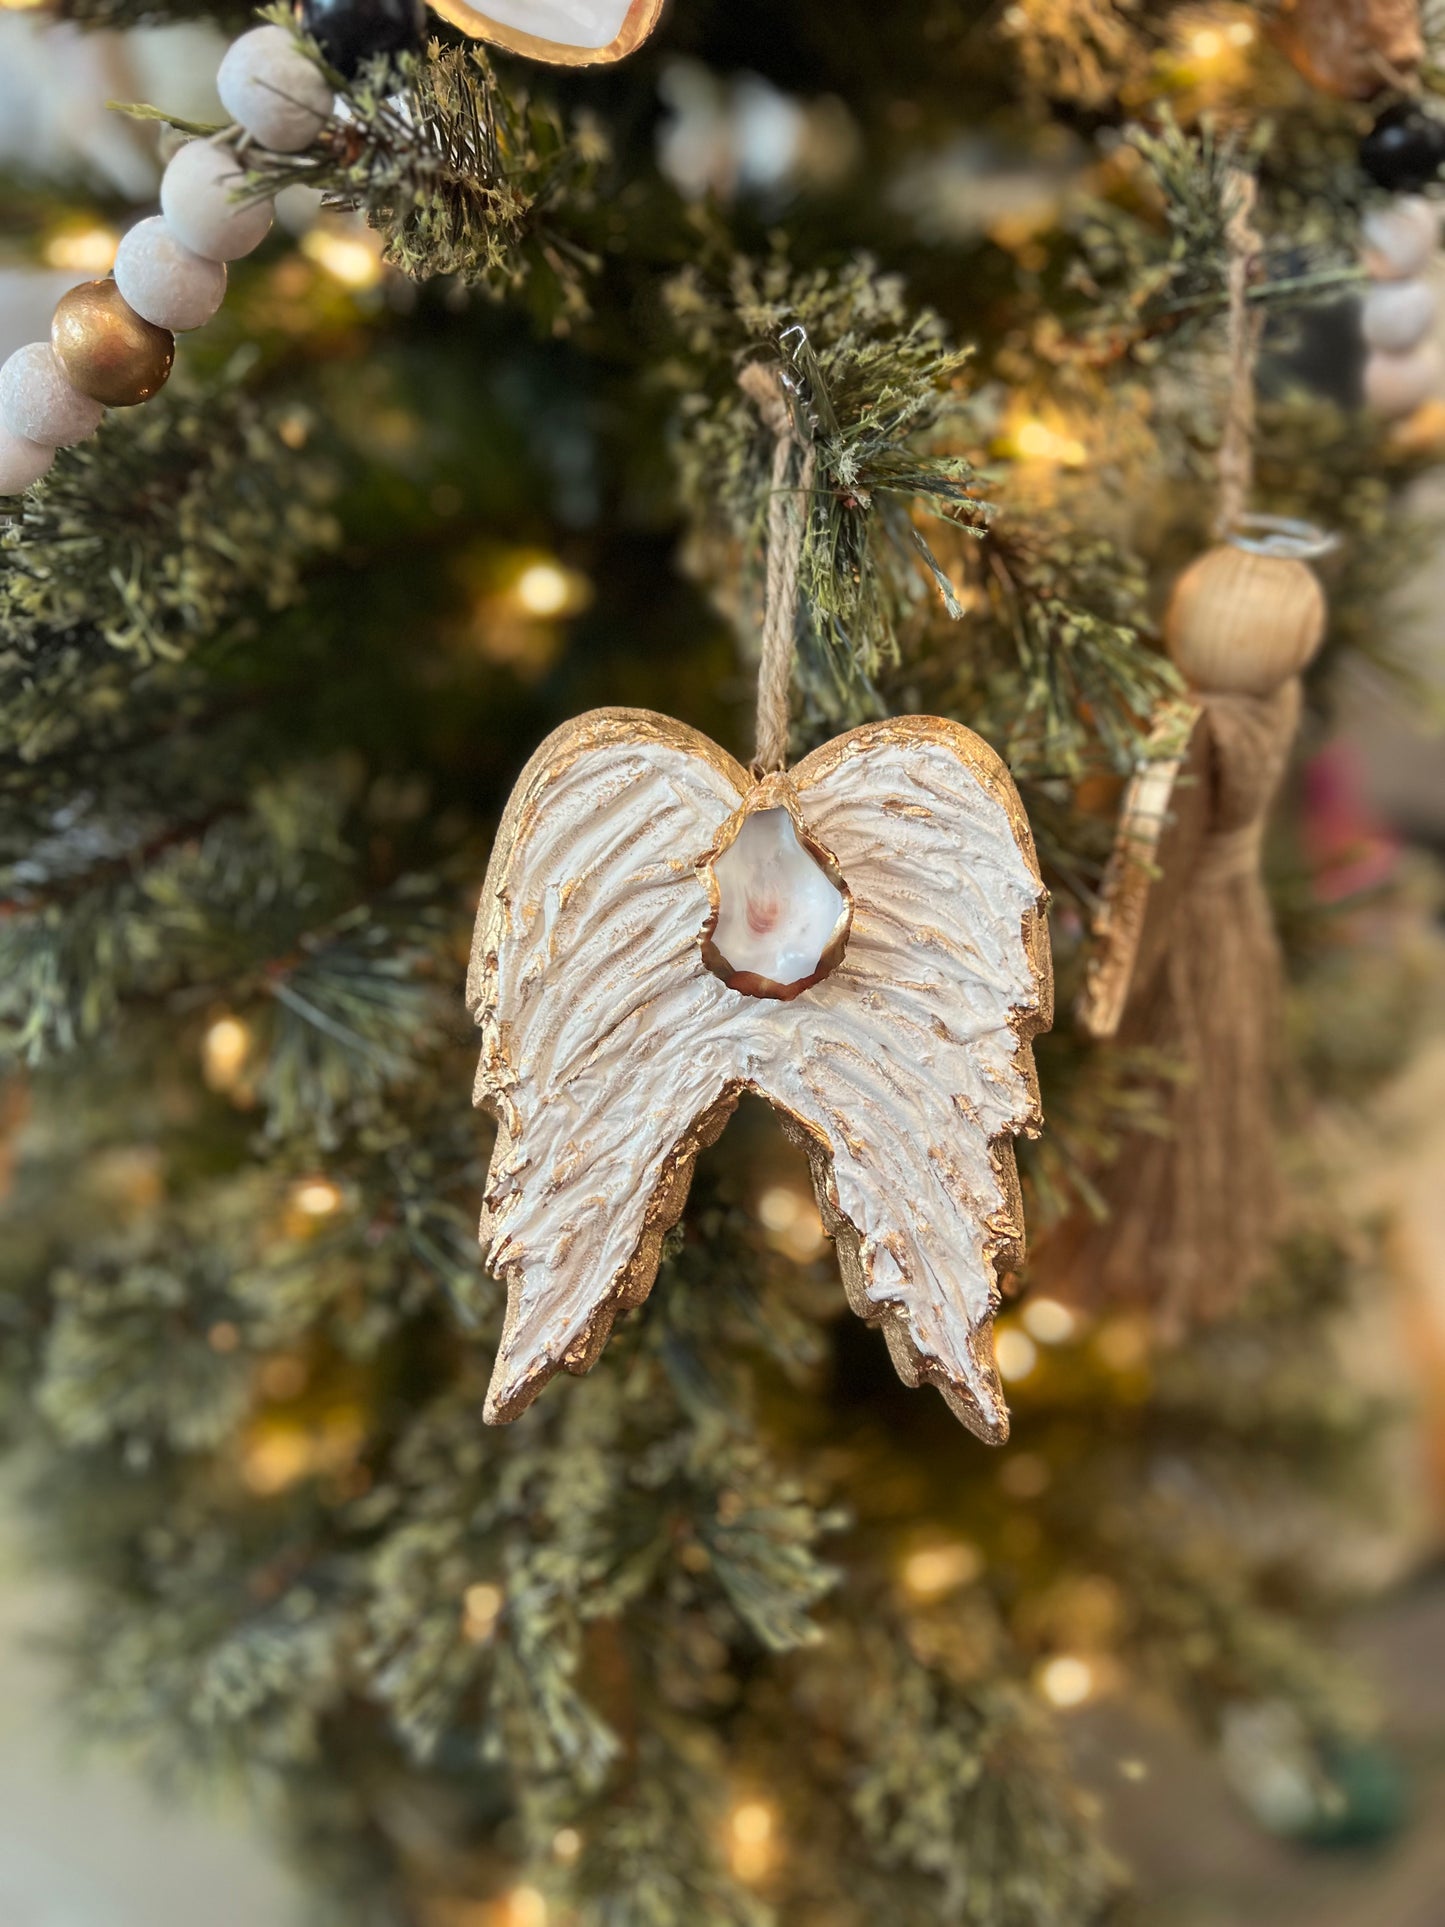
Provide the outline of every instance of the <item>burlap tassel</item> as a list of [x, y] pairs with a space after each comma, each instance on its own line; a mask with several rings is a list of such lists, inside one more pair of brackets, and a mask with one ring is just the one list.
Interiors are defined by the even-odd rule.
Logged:
[[[1226, 539], [1184, 572], [1164, 622], [1167, 650], [1193, 689], [1198, 707], [1192, 744], [1168, 743], [1166, 764], [1145, 765], [1130, 787], [1078, 1016], [1087, 1034], [1153, 1052], [1172, 1071], [1157, 1083], [1158, 1130], [1136, 1132], [1095, 1182], [1109, 1216], [1102, 1222], [1081, 1212], [1038, 1253], [1048, 1288], [1084, 1304], [1123, 1300], [1146, 1304], [1166, 1334], [1230, 1309], [1258, 1277], [1279, 1222], [1280, 1191], [1275, 1154], [1277, 1086], [1283, 1025], [1283, 965], [1260, 867], [1267, 817], [1286, 772], [1302, 709], [1301, 674], [1322, 642], [1327, 615], [1323, 593], [1302, 556], [1324, 547], [1312, 532], [1246, 514], [1253, 469], [1254, 373], [1260, 326], [1248, 296], [1259, 250], [1253, 229], [1254, 183], [1237, 176], [1231, 223], [1229, 379], [1220, 457], [1219, 530]], [[1264, 541], [1240, 533], [1252, 524], [1271, 530]]]
[[1280, 1194], [1273, 1144], [1282, 1018], [1282, 963], [1260, 865], [1267, 816], [1285, 772], [1301, 714], [1301, 684], [1296, 676], [1269, 695], [1203, 694], [1201, 727], [1206, 733], [1210, 824], [1191, 877], [1173, 905], [1164, 955], [1153, 978], [1127, 1011], [1117, 1042], [1155, 1052], [1179, 1074], [1160, 1081], [1156, 1094], [1162, 1135], [1137, 1133], [1098, 1185], [1110, 1215], [1105, 1223], [1077, 1221], [1045, 1261], [1051, 1283], [1063, 1257], [1067, 1296], [1093, 1303], [1109, 1300], [1147, 1304], [1166, 1335], [1227, 1310], [1253, 1284], [1277, 1226]]

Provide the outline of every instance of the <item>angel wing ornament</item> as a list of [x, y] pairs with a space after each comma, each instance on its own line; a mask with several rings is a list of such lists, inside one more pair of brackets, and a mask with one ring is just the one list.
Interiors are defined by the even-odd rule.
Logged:
[[553, 64], [577, 66], [610, 63], [623, 59], [643, 44], [659, 21], [665, 0], [486, 0], [485, 6], [474, 6], [467, 0], [430, 0], [435, 12], [462, 32], [511, 52]]
[[952, 722], [920, 716], [867, 725], [819, 749], [790, 771], [755, 777], [699, 732], [651, 712], [607, 708], [567, 724], [544, 744], [521, 777], [504, 818], [480, 908], [468, 1000], [484, 1036], [476, 1096], [499, 1120], [481, 1230], [492, 1268], [508, 1285], [509, 1308], [486, 1411], [491, 1423], [515, 1419], [557, 1371], [586, 1372], [597, 1359], [617, 1315], [648, 1296], [666, 1231], [681, 1217], [697, 1155], [720, 1134], [743, 1092], [762, 1094], [806, 1151], [853, 1310], [883, 1328], [902, 1379], [935, 1384], [964, 1423], [986, 1440], [1003, 1441], [1009, 1424], [991, 1346], [999, 1269], [1019, 1263], [1024, 1229], [1010, 1134], [1035, 1132], [1041, 1120], [1030, 1039], [1051, 1022], [1051, 971], [1042, 886], [1027, 820], [1007, 769], [977, 735]]

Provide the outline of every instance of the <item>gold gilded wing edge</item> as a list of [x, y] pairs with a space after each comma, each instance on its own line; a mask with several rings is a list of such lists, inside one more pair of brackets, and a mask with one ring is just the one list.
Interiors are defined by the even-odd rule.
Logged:
[[[1021, 936], [1035, 990], [1034, 1001], [1011, 1018], [1029, 1105], [1015, 1127], [990, 1141], [990, 1159], [1003, 1199], [987, 1255], [994, 1272], [991, 1314], [969, 1337], [975, 1364], [994, 1401], [992, 1417], [973, 1392], [917, 1349], [910, 1334], [905, 1300], [872, 1301], [859, 1230], [840, 1210], [832, 1152], [808, 1123], [766, 1094], [786, 1133], [808, 1156], [820, 1213], [836, 1248], [848, 1306], [868, 1324], [881, 1328], [899, 1376], [910, 1387], [931, 1383], [964, 1425], [985, 1443], [1004, 1444], [1010, 1431], [1007, 1408], [993, 1355], [992, 1316], [1001, 1301], [999, 1280], [1024, 1262], [1023, 1197], [1012, 1137], [1037, 1135], [1044, 1122], [1032, 1041], [1053, 1024], [1054, 982], [1047, 918], [1048, 899], [1029, 822], [1011, 774], [1000, 756], [978, 734], [947, 718], [908, 716], [865, 724], [819, 747], [788, 773], [800, 795], [822, 781], [842, 762], [879, 744], [936, 743], [948, 748], [1004, 810], [1016, 845], [1039, 889], [1036, 904], [1024, 917]], [[745, 801], [754, 781], [746, 769], [704, 733], [657, 712], [612, 706], [587, 713], [561, 726], [538, 748], [520, 775], [501, 819], [484, 885], [468, 979], [467, 1006], [485, 1033], [474, 1101], [498, 1120], [493, 1165], [509, 1159], [513, 1138], [502, 1092], [514, 1074], [500, 1028], [489, 1036], [485, 1016], [495, 975], [504, 893], [514, 854], [550, 785], [582, 755], [617, 744], [661, 743], [708, 763]], [[486, 1422], [509, 1423], [520, 1417], [558, 1372], [584, 1376], [599, 1360], [618, 1316], [645, 1303], [657, 1278], [664, 1238], [683, 1215], [699, 1155], [719, 1139], [748, 1085], [743, 1080], [729, 1085], [672, 1146], [650, 1198], [637, 1247], [597, 1303], [576, 1343], [559, 1359], [540, 1358], [504, 1399], [488, 1395]], [[503, 1268], [509, 1300], [500, 1350], [505, 1351], [520, 1309], [517, 1285]], [[492, 1243], [492, 1210], [484, 1204], [479, 1235], [485, 1251]]]

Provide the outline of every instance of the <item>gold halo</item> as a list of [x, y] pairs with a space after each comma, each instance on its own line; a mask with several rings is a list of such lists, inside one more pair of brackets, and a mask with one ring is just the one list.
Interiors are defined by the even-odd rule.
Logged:
[[631, 0], [622, 28], [610, 44], [597, 48], [572, 47], [499, 23], [481, 9], [468, 4], [468, 0], [428, 0], [434, 12], [461, 32], [509, 52], [552, 64], [571, 66], [586, 66], [618, 62], [638, 49], [652, 33], [662, 14], [666, 0]]

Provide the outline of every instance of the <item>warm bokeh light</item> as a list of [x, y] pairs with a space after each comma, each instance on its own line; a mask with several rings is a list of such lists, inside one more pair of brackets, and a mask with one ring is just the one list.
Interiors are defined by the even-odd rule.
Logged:
[[1259, 38], [1257, 23], [1239, 8], [1217, 6], [1184, 10], [1177, 18], [1172, 34], [1173, 58], [1180, 68], [1179, 77], [1208, 92], [1212, 96], [1244, 84], [1249, 70], [1246, 55]]
[[81, 227], [63, 228], [48, 238], [42, 247], [42, 259], [50, 267], [94, 276], [107, 275], [113, 267], [120, 237], [112, 227], [100, 223], [94, 223]]
[[577, 614], [590, 605], [593, 593], [592, 584], [585, 574], [547, 556], [536, 556], [522, 561], [509, 586], [508, 598], [513, 608], [522, 616], [532, 621], [549, 621]]
[[917, 1549], [903, 1561], [902, 1574], [904, 1586], [913, 1597], [924, 1603], [941, 1599], [973, 1582], [982, 1573], [984, 1561], [978, 1550], [967, 1542], [957, 1541]]
[[309, 1477], [343, 1472], [353, 1465], [366, 1436], [361, 1411], [342, 1405], [309, 1423], [266, 1415], [249, 1431], [241, 1450], [241, 1475], [248, 1488], [259, 1496], [273, 1496]]
[[1022, 1319], [1030, 1336], [1041, 1343], [1051, 1345], [1063, 1344], [1073, 1337], [1077, 1328], [1077, 1315], [1068, 1307], [1050, 1298], [1036, 1298], [1028, 1301], [1023, 1310]]
[[1022, 422], [1013, 432], [1012, 441], [1017, 456], [1023, 460], [1067, 467], [1083, 467], [1088, 459], [1086, 446], [1078, 438], [1054, 428], [1040, 418], [1031, 418]]
[[313, 1178], [300, 1181], [292, 1188], [291, 1201], [295, 1209], [307, 1219], [321, 1220], [335, 1214], [342, 1205], [342, 1193], [334, 1183], [324, 1178]]
[[552, 1852], [555, 1859], [564, 1864], [570, 1864], [576, 1861], [580, 1855], [584, 1844], [581, 1833], [574, 1827], [565, 1827], [558, 1830], [552, 1840]]
[[1026, 1333], [1015, 1328], [1009, 1328], [998, 1333], [995, 1344], [995, 1356], [1000, 1375], [1005, 1381], [1015, 1382], [1028, 1377], [1038, 1363], [1038, 1351], [1033, 1341]]
[[1048, 1661], [1038, 1671], [1039, 1690], [1051, 1704], [1061, 1709], [1072, 1709], [1085, 1704], [1093, 1694], [1095, 1686], [1094, 1670], [1086, 1660], [1073, 1655], [1061, 1655]]
[[1113, 1370], [1121, 1373], [1137, 1371], [1146, 1364], [1150, 1353], [1150, 1339], [1147, 1323], [1143, 1318], [1125, 1314], [1110, 1320], [1094, 1335], [1094, 1346], [1104, 1363]]
[[464, 1596], [463, 1630], [467, 1639], [475, 1644], [486, 1644], [493, 1636], [504, 1605], [504, 1595], [500, 1588], [491, 1583], [478, 1583], [469, 1587]]
[[730, 1860], [735, 1877], [751, 1884], [765, 1878], [773, 1863], [775, 1846], [775, 1816], [771, 1807], [761, 1801], [751, 1800], [739, 1804], [732, 1813], [730, 1823]]
[[826, 1248], [827, 1240], [813, 1193], [788, 1185], [773, 1185], [764, 1190], [757, 1202], [757, 1213], [771, 1247], [798, 1262], [811, 1262]]
[[565, 612], [572, 596], [567, 571], [554, 563], [538, 562], [525, 569], [515, 584], [514, 593], [520, 606], [527, 614], [543, 619], [558, 616]]
[[372, 288], [380, 282], [383, 271], [379, 238], [366, 228], [344, 231], [319, 223], [307, 231], [300, 241], [301, 251], [335, 281], [350, 290], [358, 292]]
[[497, 1927], [547, 1927], [549, 1912], [545, 1897], [540, 1891], [529, 1886], [520, 1886], [502, 1897], [497, 1909]]
[[211, 1023], [204, 1036], [202, 1046], [202, 1065], [204, 1079], [209, 1088], [221, 1093], [233, 1093], [242, 1081], [253, 1043], [252, 1033], [244, 1022], [232, 1016], [224, 1016]]
[[277, 1494], [307, 1476], [313, 1466], [311, 1442], [305, 1430], [299, 1427], [278, 1427], [256, 1434], [247, 1442], [242, 1455], [242, 1473], [246, 1486], [261, 1497]]

